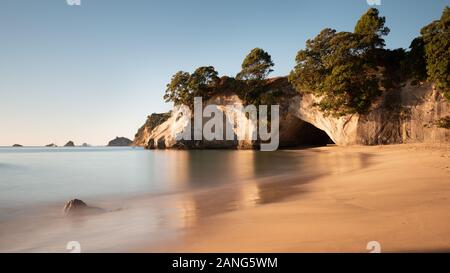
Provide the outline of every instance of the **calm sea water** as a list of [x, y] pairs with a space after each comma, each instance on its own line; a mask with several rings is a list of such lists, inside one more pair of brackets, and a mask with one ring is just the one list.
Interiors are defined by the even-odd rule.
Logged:
[[247, 180], [276, 175], [302, 172], [309, 173], [321, 172], [318, 167], [313, 165], [316, 160], [313, 155], [307, 157], [287, 151], [270, 152], [217, 150], [197, 151], [151, 151], [138, 148], [126, 147], [122, 148], [96, 147], [83, 148], [0, 148], [0, 208], [13, 207], [32, 204], [64, 201], [73, 198], [83, 198], [99, 196], [144, 193], [162, 194], [206, 187], [212, 187], [230, 183], [239, 183]]
[[[121, 148], [92, 147], [88, 148], [0, 148], [0, 252], [67, 252], [66, 244], [74, 240], [81, 243], [83, 251], [123, 251], [139, 249], [138, 244], [147, 249], [163, 250], [167, 243], [189, 238], [189, 231], [192, 227], [207, 225], [216, 215], [282, 201], [306, 190], [309, 182], [314, 182], [314, 178], [332, 173], [342, 173], [365, 166], [366, 159], [365, 155], [344, 153], [332, 150], [313, 149], [269, 152], [222, 150], [185, 151], [147, 150], [137, 148]], [[64, 202], [73, 198], [78, 198], [104, 209], [103, 213], [78, 217], [66, 217], [61, 213]]]

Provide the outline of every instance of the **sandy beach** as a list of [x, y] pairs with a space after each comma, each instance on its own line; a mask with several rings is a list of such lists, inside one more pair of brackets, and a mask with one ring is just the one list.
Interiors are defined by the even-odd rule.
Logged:
[[[185, 235], [172, 244], [145, 248], [137, 251], [221, 252], [369, 252], [366, 248], [368, 241], [376, 241], [380, 243], [382, 252], [433, 252], [450, 251], [450, 150], [448, 145], [434, 146], [422, 144], [361, 147], [326, 147], [313, 149], [322, 152], [345, 153], [365, 153], [368, 157], [367, 165], [356, 170], [344, 171], [337, 169], [330, 174], [307, 183], [293, 186], [298, 193], [282, 201], [214, 215], [197, 225], [187, 229]], [[292, 187], [286, 187], [286, 191], [292, 191]]]

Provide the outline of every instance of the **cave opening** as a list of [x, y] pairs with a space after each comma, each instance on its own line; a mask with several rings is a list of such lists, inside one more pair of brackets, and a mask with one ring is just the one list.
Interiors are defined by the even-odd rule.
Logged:
[[286, 126], [280, 126], [280, 148], [285, 148], [304, 147], [325, 146], [329, 144], [335, 144], [328, 134], [326, 132], [303, 120], [293, 117], [286, 121]]

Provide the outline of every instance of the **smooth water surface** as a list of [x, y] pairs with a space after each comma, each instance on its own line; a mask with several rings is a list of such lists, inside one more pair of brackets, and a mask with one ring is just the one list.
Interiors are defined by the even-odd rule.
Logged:
[[139, 148], [126, 147], [120, 148], [98, 147], [85, 147], [62, 148], [0, 148], [0, 208], [13, 207], [38, 203], [58, 202], [74, 198], [82, 198], [110, 195], [120, 195], [140, 193], [152, 193], [159, 194], [175, 192], [205, 187], [211, 187], [231, 183], [237, 183], [252, 179], [295, 172], [313, 173], [318, 171], [321, 166], [313, 166], [316, 159], [310, 156], [308, 158], [288, 151], [269, 152], [220, 150], [188, 151], [146, 150]]

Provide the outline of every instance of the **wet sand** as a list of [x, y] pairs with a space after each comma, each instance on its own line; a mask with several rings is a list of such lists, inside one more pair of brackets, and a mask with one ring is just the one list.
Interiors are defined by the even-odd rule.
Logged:
[[157, 196], [144, 195], [127, 198], [107, 198], [82, 200], [91, 205], [105, 209], [105, 213], [75, 217], [65, 217], [62, 213], [63, 204], [52, 204], [33, 208], [26, 212], [0, 220], [0, 252], [68, 252], [65, 245], [70, 241], [79, 241], [83, 252], [368, 252], [366, 246], [369, 241], [379, 241], [382, 252], [411, 251], [450, 251], [450, 146], [410, 145], [387, 146], [326, 147], [287, 151], [312, 160], [308, 161], [317, 170], [308, 172], [271, 175], [257, 180], [239, 181], [222, 186]]
[[337, 170], [330, 174], [313, 180], [309, 183], [297, 185], [293, 188], [287, 187], [285, 191], [298, 193], [282, 201], [240, 210], [211, 217], [207, 221], [188, 230], [184, 237], [172, 246], [147, 247], [146, 251], [214, 252], [370, 252], [366, 249], [368, 241], [379, 241], [382, 252], [414, 252], [419, 251], [450, 252], [450, 146], [408, 145], [394, 145], [392, 146], [356, 147], [328, 147], [314, 149], [322, 152], [363, 153], [369, 157], [369, 163], [356, 170], [345, 171]]

